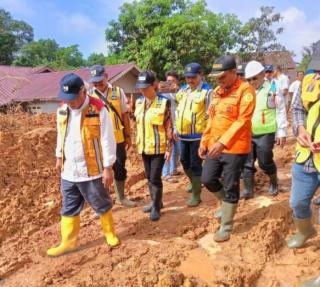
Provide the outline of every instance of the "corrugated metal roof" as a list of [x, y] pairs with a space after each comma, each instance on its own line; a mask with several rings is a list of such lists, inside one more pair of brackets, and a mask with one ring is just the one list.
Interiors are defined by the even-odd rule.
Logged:
[[[77, 69], [78, 70], [56, 71], [41, 73], [44, 71], [43, 67], [34, 68], [22, 67], [0, 66], [0, 77], [1, 79], [1, 74], [7, 77], [5, 82], [0, 87], [0, 105], [9, 103], [11, 100], [18, 101], [47, 100], [55, 100], [57, 97], [59, 89], [59, 81], [65, 74], [73, 72], [77, 74], [86, 81], [89, 77], [89, 68]], [[125, 74], [133, 69], [139, 72], [139, 69], [133, 64], [121, 64], [117, 65], [113, 65], [105, 66], [106, 72], [107, 72], [111, 83], [121, 75]], [[15, 77], [10, 77], [7, 75], [15, 75]], [[17, 77], [21, 77], [18, 82]]]

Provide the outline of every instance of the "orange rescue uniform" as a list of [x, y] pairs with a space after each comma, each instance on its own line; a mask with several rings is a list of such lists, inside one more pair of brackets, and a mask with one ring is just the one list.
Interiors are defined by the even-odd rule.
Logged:
[[225, 146], [223, 153], [232, 154], [248, 154], [251, 150], [251, 119], [255, 108], [256, 98], [255, 89], [249, 84], [241, 80], [237, 80], [229, 90], [224, 89], [219, 86], [213, 90], [210, 106], [208, 110], [209, 118], [205, 131], [203, 133], [200, 146], [203, 148], [209, 149], [217, 142], [219, 142]]

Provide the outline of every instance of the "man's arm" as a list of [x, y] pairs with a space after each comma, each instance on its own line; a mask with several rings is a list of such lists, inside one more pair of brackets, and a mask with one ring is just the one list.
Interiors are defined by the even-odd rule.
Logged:
[[56, 149], [55, 153], [56, 157], [56, 169], [58, 174], [62, 173], [61, 172], [62, 164], [62, 152], [61, 137], [61, 133], [60, 126], [58, 120], [58, 110], [57, 112], [57, 136]]
[[218, 141], [228, 149], [232, 147], [232, 146], [237, 140], [240, 134], [242, 134], [243, 130], [251, 127], [251, 119], [255, 108], [256, 96], [254, 89], [252, 87], [248, 87], [244, 92], [240, 100], [239, 111], [239, 115], [237, 120], [233, 122], [229, 128], [221, 137]]
[[125, 142], [127, 146], [127, 148], [128, 150], [131, 146], [132, 145], [131, 136], [130, 121], [128, 111], [128, 101], [123, 89], [120, 89], [120, 93], [121, 109], [121, 114], [124, 126], [124, 132]]

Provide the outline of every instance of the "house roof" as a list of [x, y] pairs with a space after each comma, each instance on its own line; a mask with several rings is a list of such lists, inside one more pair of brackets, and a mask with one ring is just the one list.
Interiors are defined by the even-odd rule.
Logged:
[[[49, 71], [42, 67], [35, 68], [25, 67], [16, 67], [0, 66], [0, 80], [1, 78], [1, 74], [7, 77], [6, 83], [2, 86], [0, 82], [0, 105], [6, 104], [12, 101], [17, 101], [22, 102], [36, 100], [56, 100], [59, 89], [59, 81], [65, 74], [73, 72], [77, 74], [85, 80], [89, 79], [89, 68], [77, 69], [78, 70], [55, 71]], [[122, 77], [125, 74], [130, 72], [137, 76], [140, 70], [133, 64], [119, 64], [117, 65], [109, 65], [105, 66], [106, 72], [107, 72], [111, 83]]]

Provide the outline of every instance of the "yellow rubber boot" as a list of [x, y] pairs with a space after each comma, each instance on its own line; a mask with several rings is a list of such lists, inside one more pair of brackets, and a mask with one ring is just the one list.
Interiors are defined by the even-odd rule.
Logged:
[[102, 225], [103, 232], [105, 236], [106, 241], [109, 246], [114, 247], [120, 244], [120, 242], [118, 238], [115, 233], [113, 221], [113, 218], [111, 208], [110, 210], [106, 212], [100, 216], [101, 225]]
[[61, 243], [57, 247], [53, 247], [47, 250], [47, 255], [51, 257], [56, 257], [67, 253], [75, 250], [77, 246], [77, 240], [80, 228], [80, 215], [72, 217], [64, 216], [61, 217]]

